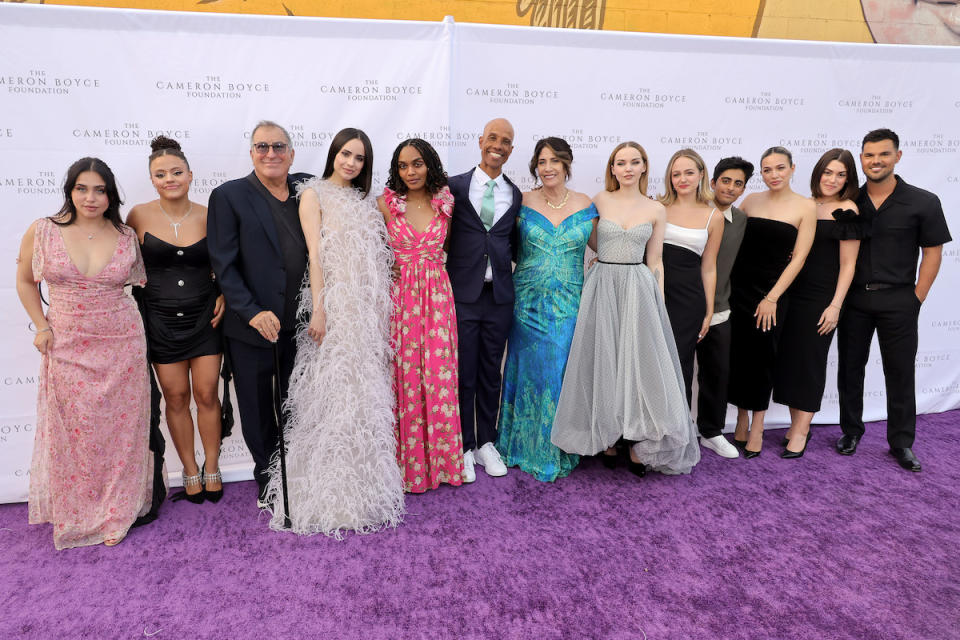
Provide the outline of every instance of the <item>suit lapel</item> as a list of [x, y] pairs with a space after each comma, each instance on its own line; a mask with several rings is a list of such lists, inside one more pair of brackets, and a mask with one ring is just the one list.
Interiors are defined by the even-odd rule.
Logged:
[[277, 233], [278, 233], [269, 202], [266, 198], [269, 193], [256, 177], [255, 173], [251, 173], [246, 177], [249, 184], [249, 200], [252, 210], [264, 229], [267, 237], [278, 255], [282, 254]]
[[[469, 196], [470, 187], [472, 184], [473, 175], [476, 168], [458, 177], [463, 180], [463, 184], [459, 186], [458, 190], [461, 191], [462, 195], [459, 200], [463, 208], [468, 214], [472, 214], [472, 217], [481, 228], [485, 228], [479, 214], [474, 207]], [[454, 202], [458, 201], [457, 195]]]

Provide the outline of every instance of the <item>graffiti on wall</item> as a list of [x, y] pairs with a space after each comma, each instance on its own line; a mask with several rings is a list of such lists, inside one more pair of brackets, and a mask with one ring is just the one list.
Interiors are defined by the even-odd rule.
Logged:
[[522, 17], [530, 14], [530, 26], [602, 30], [606, 0], [517, 0], [517, 16]]

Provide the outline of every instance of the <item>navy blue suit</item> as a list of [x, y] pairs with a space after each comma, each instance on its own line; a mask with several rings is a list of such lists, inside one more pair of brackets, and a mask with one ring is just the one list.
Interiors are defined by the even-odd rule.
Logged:
[[[488, 232], [469, 198], [469, 189], [475, 169], [449, 178], [449, 187], [455, 200], [449, 237], [447, 268], [453, 291], [457, 315], [460, 407], [464, 450], [469, 451], [495, 440], [501, 388], [501, 365], [506, 341], [512, 321], [514, 296], [511, 263], [516, 253], [516, 219], [523, 198], [520, 191], [504, 174], [504, 179], [513, 191], [513, 202], [509, 209]], [[492, 282], [484, 282], [488, 257], [492, 272]]]
[[[288, 289], [279, 234], [270, 203], [249, 177], [226, 182], [214, 189], [209, 198], [207, 224], [207, 240], [211, 263], [226, 304], [223, 325], [232, 364], [243, 435], [254, 461], [254, 475], [262, 491], [267, 479], [266, 469], [277, 445], [278, 429], [273, 410], [273, 387], [274, 373], [273, 346], [248, 324], [261, 311], [271, 311], [280, 319], [284, 319], [284, 309], [295, 303], [300, 291]], [[282, 326], [276, 346], [280, 357], [280, 395], [285, 399], [296, 350], [294, 326]], [[293, 183], [312, 177], [303, 173], [287, 176], [291, 198], [297, 192]]]

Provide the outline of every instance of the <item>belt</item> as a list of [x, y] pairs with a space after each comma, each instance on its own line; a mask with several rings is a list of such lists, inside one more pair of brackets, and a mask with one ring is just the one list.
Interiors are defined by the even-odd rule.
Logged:
[[628, 263], [614, 262], [610, 262], [598, 259], [598, 262], [604, 264], [630, 266], [641, 265], [645, 263], [639, 262]]
[[905, 285], [899, 285], [884, 283], [868, 283], [863, 286], [866, 291], [872, 291], [888, 289], [903, 286]]

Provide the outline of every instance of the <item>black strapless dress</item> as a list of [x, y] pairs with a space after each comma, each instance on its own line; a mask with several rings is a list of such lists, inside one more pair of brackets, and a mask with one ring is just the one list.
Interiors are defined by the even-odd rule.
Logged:
[[833, 214], [837, 220], [818, 220], [814, 241], [803, 268], [788, 290], [790, 304], [783, 324], [774, 376], [774, 401], [799, 410], [816, 413], [820, 410], [826, 382], [828, 354], [835, 330], [823, 336], [819, 335], [817, 324], [821, 315], [833, 299], [840, 271], [839, 244], [841, 240], [861, 240], [868, 231], [867, 221], [849, 210], [837, 210]]
[[778, 300], [776, 315], [776, 325], [772, 331], [765, 332], [756, 327], [755, 310], [760, 301], [775, 284], [790, 260], [797, 236], [797, 229], [788, 223], [764, 218], [748, 218], [743, 239], [731, 276], [731, 355], [728, 400], [738, 408], [759, 411], [768, 409], [773, 383], [773, 374], [779, 338], [788, 303], [786, 294]]
[[147, 283], [143, 295], [145, 325], [150, 359], [153, 363], [166, 364], [188, 360], [199, 356], [220, 354], [222, 350], [221, 332], [210, 325], [218, 292], [215, 285], [210, 264], [206, 238], [186, 247], [170, 244], [146, 232], [141, 249], [147, 275]]

